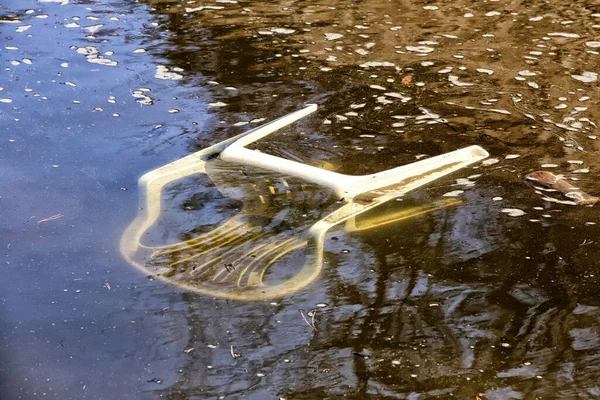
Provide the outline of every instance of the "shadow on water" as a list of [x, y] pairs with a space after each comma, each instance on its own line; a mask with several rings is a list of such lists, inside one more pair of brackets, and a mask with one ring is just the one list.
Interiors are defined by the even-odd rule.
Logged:
[[[523, 180], [530, 171], [548, 169], [596, 195], [597, 143], [600, 10], [595, 3], [465, 2], [299, 1], [277, 2], [240, 1], [192, 2], [149, 0], [138, 3], [73, 1], [65, 4], [11, 2], [0, 8], [3, 78], [0, 82], [0, 107], [5, 141], [0, 148], [7, 157], [0, 165], [7, 180], [2, 197], [4, 226], [2, 230], [11, 279], [3, 296], [3, 390], [13, 397], [32, 398], [34, 393], [78, 398], [81, 389], [90, 398], [163, 398], [174, 399], [457, 398], [504, 399], [600, 397], [600, 334], [598, 213], [595, 208], [569, 205], [558, 193], [535, 188]], [[190, 293], [136, 274], [118, 255], [117, 237], [136, 213], [135, 180], [145, 172], [292, 111], [309, 102], [319, 103], [318, 113], [255, 145], [263, 152], [349, 174], [369, 174], [477, 143], [491, 153], [490, 158], [382, 206], [386, 212], [458, 197], [462, 203], [361, 232], [332, 231], [327, 238], [323, 272], [312, 284], [284, 298], [252, 302], [229, 301]], [[231, 182], [221, 194], [203, 179], [191, 178], [168, 187], [163, 197], [171, 206], [147, 239], [166, 242], [187, 240], [239, 212], [244, 205]], [[303, 227], [293, 208], [288, 229]], [[84, 278], [86, 297], [78, 294], [80, 278]], [[63, 215], [47, 222], [36, 222], [54, 215]]]

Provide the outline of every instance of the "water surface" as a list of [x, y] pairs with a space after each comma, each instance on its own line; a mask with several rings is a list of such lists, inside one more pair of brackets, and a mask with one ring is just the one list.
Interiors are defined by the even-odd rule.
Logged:
[[[5, 0], [0, 7], [0, 130], [1, 207], [5, 278], [0, 292], [1, 368], [0, 392], [3, 398], [175, 399], [458, 398], [505, 399], [600, 397], [600, 334], [598, 214], [595, 208], [567, 205], [559, 194], [538, 190], [524, 181], [527, 174], [540, 168], [561, 175], [591, 194], [600, 193], [597, 183], [600, 8], [592, 1], [569, 3], [326, 1], [58, 1]], [[318, 103], [318, 112], [255, 146], [263, 152], [350, 174], [369, 174], [477, 143], [492, 153], [489, 159], [438, 181], [386, 206], [390, 209], [426, 205], [450, 193], [463, 202], [377, 229], [351, 233], [337, 228], [327, 237], [324, 270], [313, 283], [284, 298], [244, 302], [195, 294], [147, 277], [130, 266], [119, 254], [119, 237], [138, 211], [136, 180], [144, 173], [299, 108], [306, 103]], [[182, 240], [240, 210], [242, 200], [206, 189], [206, 182], [197, 178], [174, 184], [165, 193], [168, 211], [152, 233], [157, 240]]]

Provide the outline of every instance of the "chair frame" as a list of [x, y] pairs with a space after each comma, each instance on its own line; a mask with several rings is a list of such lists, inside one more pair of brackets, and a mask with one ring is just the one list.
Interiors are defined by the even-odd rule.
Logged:
[[[281, 297], [292, 293], [306, 286], [320, 274], [323, 262], [324, 241], [327, 232], [335, 226], [344, 223], [347, 231], [360, 230], [355, 223], [356, 216], [442, 177], [488, 157], [488, 152], [478, 146], [471, 146], [437, 156], [369, 175], [355, 176], [342, 174], [246, 148], [251, 144], [285, 127], [317, 110], [317, 105], [309, 104], [304, 108], [192, 154], [145, 174], [138, 180], [139, 194], [139, 213], [122, 235], [120, 244], [121, 253], [128, 262], [143, 272], [160, 278], [192, 291], [212, 296], [240, 300], [255, 300]], [[273, 286], [261, 284], [252, 287], [232, 288], [225, 290], [176, 282], [160, 274], [165, 271], [158, 268], [150, 269], [143, 258], [138, 259], [140, 249], [153, 250], [141, 244], [144, 233], [154, 224], [161, 214], [161, 193], [164, 186], [171, 182], [193, 174], [206, 174], [206, 164], [216, 157], [226, 162], [259, 168], [309, 181], [334, 191], [341, 200], [342, 206], [317, 222], [308, 230], [307, 243], [314, 245], [313, 256], [296, 275], [287, 281]]]

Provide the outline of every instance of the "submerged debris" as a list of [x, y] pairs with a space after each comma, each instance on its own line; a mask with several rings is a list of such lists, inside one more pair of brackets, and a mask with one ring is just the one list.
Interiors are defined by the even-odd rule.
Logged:
[[600, 199], [597, 197], [589, 195], [578, 188], [572, 185], [564, 179], [552, 173], [545, 171], [536, 171], [529, 174], [526, 178], [527, 180], [548, 188], [553, 189], [561, 193], [565, 197], [572, 201], [577, 205], [593, 205]]

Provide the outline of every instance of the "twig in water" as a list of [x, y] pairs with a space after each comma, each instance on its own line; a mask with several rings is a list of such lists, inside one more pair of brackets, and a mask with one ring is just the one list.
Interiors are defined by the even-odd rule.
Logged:
[[37, 223], [41, 223], [54, 220], [59, 219], [65, 216], [61, 214], [57, 214], [50, 217], [37, 221]]
[[237, 353], [234, 352], [234, 347], [232, 344], [230, 347], [230, 352], [233, 359], [235, 359], [241, 357], [241, 354]]
[[314, 323], [315, 310], [310, 310], [313, 312], [312, 319], [312, 323], [308, 321], [309, 320], [305, 317], [304, 312], [303, 310], [300, 310], [300, 312], [304, 321], [312, 328], [314, 332], [318, 332], [318, 330], [316, 327]]
[[226, 269], [228, 273], [231, 273], [234, 269], [235, 271], [235, 267], [231, 263], [229, 264], [224, 264], [224, 268]]

